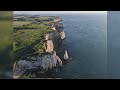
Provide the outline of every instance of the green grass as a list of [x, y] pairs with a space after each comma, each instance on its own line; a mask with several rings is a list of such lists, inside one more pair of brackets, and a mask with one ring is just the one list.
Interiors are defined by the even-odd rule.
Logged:
[[[29, 30], [23, 30], [15, 31], [17, 32], [13, 34], [14, 40], [14, 45], [15, 43], [14, 48], [14, 52], [16, 49], [20, 49], [32, 44], [34, 42], [38, 39], [41, 39], [41, 37], [44, 33], [48, 32], [47, 28], [46, 30], [44, 29], [40, 30], [40, 29], [33, 30], [35, 29], [31, 30], [27, 29]], [[16, 48], [15, 46], [16, 44]]]
[[35, 41], [42, 39], [41, 38], [41, 36], [42, 36], [47, 32], [50, 30], [46, 27], [47, 28], [43, 27], [45, 28], [37, 29], [29, 29], [25, 30], [27, 29], [19, 30], [13, 33], [13, 39], [14, 37], [13, 41], [14, 39], [13, 44], [13, 50], [15, 54], [14, 56], [16, 56], [13, 58], [17, 59], [21, 57], [25, 57], [27, 54], [31, 54], [35, 52], [33, 52], [34, 50], [33, 51], [35, 44], [34, 45]]
[[23, 25], [30, 24], [32, 22], [28, 21], [14, 21], [13, 24], [14, 27], [22, 26]]
[[[26, 21], [16, 21], [15, 19], [14, 24], [13, 40], [13, 46], [14, 56], [14, 60], [17, 60], [22, 58], [26, 58], [29, 54], [40, 53], [44, 53], [44, 52], [46, 48], [45, 43], [42, 39], [41, 37], [45, 35], [44, 34], [50, 31], [50, 28], [53, 23], [53, 21], [56, 17], [51, 16], [33, 17], [27, 18], [29, 17], [24, 16], [25, 20], [28, 20]], [[20, 18], [16, 16], [15, 16], [15, 18]], [[37, 40], [37, 44], [36, 42]]]

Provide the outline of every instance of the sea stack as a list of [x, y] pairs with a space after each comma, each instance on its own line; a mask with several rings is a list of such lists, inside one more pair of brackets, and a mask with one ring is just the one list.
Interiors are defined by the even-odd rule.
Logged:
[[68, 55], [67, 50], [65, 50], [64, 59], [65, 60], [67, 60], [69, 58]]

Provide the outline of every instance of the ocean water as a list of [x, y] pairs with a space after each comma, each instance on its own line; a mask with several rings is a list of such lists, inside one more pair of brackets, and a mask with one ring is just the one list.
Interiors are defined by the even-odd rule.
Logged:
[[95, 79], [106, 78], [107, 74], [107, 15], [105, 14], [68, 14], [64, 15], [58, 15], [63, 19], [62, 23], [64, 24], [64, 30], [66, 34], [65, 47], [68, 51], [70, 58], [64, 66], [64, 67], [60, 73], [59, 71], [56, 75], [57, 78], [70, 79]]

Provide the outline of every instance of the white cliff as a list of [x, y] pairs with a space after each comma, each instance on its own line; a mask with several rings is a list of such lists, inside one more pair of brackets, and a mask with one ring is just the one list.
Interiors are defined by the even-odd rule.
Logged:
[[60, 34], [61, 39], [65, 39], [65, 32], [63, 31], [61, 31]]
[[60, 58], [57, 56], [55, 50], [54, 52], [51, 56], [51, 54], [46, 55], [42, 57], [37, 56], [36, 58], [37, 60], [36, 61], [32, 61], [20, 60], [14, 63], [13, 70], [13, 78], [18, 78], [24, 73], [28, 70], [38, 68], [40, 66], [42, 68], [44, 68], [42, 69], [47, 71], [50, 67], [51, 68], [59, 66], [62, 66], [62, 62]]
[[[47, 55], [46, 53], [44, 54], [46, 55], [42, 56], [37, 55], [39, 56], [33, 56], [31, 57], [31, 61], [24, 60], [20, 60], [15, 62], [13, 68], [13, 78], [18, 78], [28, 70], [35, 69], [39, 67], [43, 68], [42, 69], [47, 71], [48, 69], [60, 66], [62, 66], [62, 62], [60, 58], [58, 57], [60, 56], [57, 56], [55, 51], [54, 50], [54, 46], [56, 46], [52, 43], [55, 43], [59, 38], [63, 40], [64, 38], [65, 40], [66, 35], [65, 37], [65, 33], [62, 29], [62, 31], [56, 30], [56, 26], [55, 28], [53, 24], [52, 27], [52, 29], [53, 31], [49, 33], [45, 34], [44, 41], [45, 39], [46, 45], [46, 52], [50, 54]], [[66, 51], [65, 49], [64, 60], [67, 60], [69, 58], [68, 55], [67, 50]], [[59, 21], [61, 19], [56, 19], [55, 22]]]
[[54, 48], [53, 41], [51, 40], [47, 40], [46, 45], [47, 47], [46, 52], [51, 53], [52, 52]]

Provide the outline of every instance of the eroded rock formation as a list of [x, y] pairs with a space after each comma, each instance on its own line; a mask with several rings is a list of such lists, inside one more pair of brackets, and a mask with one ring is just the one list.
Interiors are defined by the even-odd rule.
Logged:
[[65, 32], [63, 31], [61, 31], [60, 34], [61, 39], [65, 39]]
[[41, 57], [39, 56], [35, 57], [36, 59], [36, 61], [30, 61], [24, 60], [20, 60], [14, 63], [13, 70], [14, 74], [13, 72], [13, 78], [18, 78], [28, 70], [35, 69], [39, 67], [43, 69], [41, 70], [47, 71], [49, 69], [56, 67], [62, 66], [62, 62], [60, 58], [57, 56], [55, 50], [51, 56], [51, 54], [45, 55]]
[[68, 55], [67, 50], [65, 50], [64, 59], [65, 60], [67, 60], [69, 58]]

